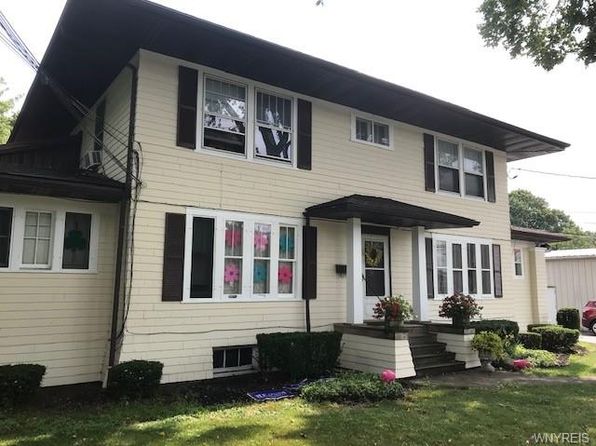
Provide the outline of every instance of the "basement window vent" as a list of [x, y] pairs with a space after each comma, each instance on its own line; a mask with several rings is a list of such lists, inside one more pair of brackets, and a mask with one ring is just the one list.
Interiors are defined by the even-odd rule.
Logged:
[[214, 375], [231, 374], [237, 374], [249, 372], [255, 369], [254, 346], [239, 346], [235, 347], [231, 347], [213, 348], [213, 371]]

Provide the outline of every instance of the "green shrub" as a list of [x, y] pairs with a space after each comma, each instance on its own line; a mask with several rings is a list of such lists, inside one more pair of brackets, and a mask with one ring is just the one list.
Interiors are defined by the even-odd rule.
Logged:
[[483, 331], [474, 335], [472, 342], [472, 347], [476, 350], [480, 352], [487, 352], [491, 354], [496, 358], [500, 358], [503, 354], [503, 342], [499, 335], [493, 332], [487, 331]]
[[527, 331], [530, 332], [535, 332], [534, 330], [535, 328], [546, 327], [555, 327], [558, 325], [554, 324], [538, 323], [540, 324], [528, 324], [527, 327]]
[[557, 367], [559, 364], [557, 360], [557, 356], [553, 353], [545, 350], [535, 349], [528, 349], [518, 344], [514, 349], [512, 355], [512, 359], [528, 359], [533, 367], [549, 368], [550, 367]]
[[336, 366], [340, 352], [341, 333], [335, 332], [314, 332], [310, 333], [300, 332], [291, 332], [287, 333], [281, 333], [261, 334], [257, 335], [257, 340], [260, 369], [265, 370], [278, 369], [288, 374], [294, 379], [299, 378], [318, 377], [333, 370]]
[[543, 349], [553, 352], [560, 352], [569, 351], [572, 346], [576, 344], [579, 338], [579, 331], [558, 326], [546, 326], [542, 327], [534, 327], [533, 332], [542, 334], [542, 342], [541, 344]]
[[152, 396], [155, 393], [159, 386], [162, 374], [163, 364], [157, 361], [133, 360], [131, 361], [123, 362], [111, 368], [108, 375], [108, 390], [111, 395], [115, 397], [124, 397], [135, 398]]
[[526, 348], [531, 349], [540, 349], [542, 342], [542, 335], [539, 333], [530, 332], [528, 333], [520, 333], [517, 338], [520, 343]]
[[556, 317], [558, 325], [562, 326], [565, 328], [579, 330], [580, 328], [580, 314], [578, 309], [574, 308], [563, 308], [558, 311]]
[[519, 326], [517, 322], [509, 320], [481, 320], [481, 321], [470, 322], [470, 327], [475, 329], [476, 333], [483, 332], [492, 332], [496, 334], [503, 339], [509, 335], [516, 337], [519, 332]]
[[303, 387], [301, 391], [301, 396], [306, 400], [312, 402], [320, 402], [324, 401], [337, 402], [373, 402], [388, 399], [397, 399], [403, 396], [403, 388], [399, 382], [384, 383], [377, 375], [364, 373], [344, 373], [334, 378], [314, 382]]
[[18, 364], [16, 365], [8, 365], [0, 366], [0, 403], [13, 405], [14, 404], [24, 402], [34, 394], [40, 386], [44, 374], [46, 370], [46, 366], [35, 364]]

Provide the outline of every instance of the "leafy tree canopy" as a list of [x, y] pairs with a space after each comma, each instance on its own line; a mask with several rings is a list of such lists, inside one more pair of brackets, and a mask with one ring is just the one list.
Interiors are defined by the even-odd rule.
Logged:
[[553, 249], [561, 249], [584, 248], [596, 247], [596, 233], [582, 230], [572, 219], [571, 217], [561, 210], [551, 208], [545, 199], [537, 196], [526, 190], [516, 190], [509, 193], [510, 211], [510, 219], [512, 225], [528, 228], [545, 230], [550, 232], [563, 233], [570, 236], [571, 240], [567, 242], [557, 243], [553, 245]]
[[596, 62], [596, 0], [511, 0], [483, 0], [479, 9], [483, 22], [478, 26], [481, 36], [487, 45], [493, 47], [501, 45], [514, 57], [521, 55], [529, 56], [537, 65], [549, 71], [562, 62], [567, 55], [574, 54], [587, 65]]
[[14, 108], [15, 98], [3, 98], [8, 90], [5, 86], [5, 81], [0, 77], [0, 144], [4, 144], [7, 141], [16, 120], [17, 113], [13, 111]]

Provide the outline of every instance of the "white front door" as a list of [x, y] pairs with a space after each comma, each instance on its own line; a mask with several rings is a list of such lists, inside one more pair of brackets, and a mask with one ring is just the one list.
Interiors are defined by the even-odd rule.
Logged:
[[373, 313], [373, 308], [378, 301], [379, 297], [385, 297], [391, 294], [389, 278], [389, 241], [387, 236], [363, 234], [362, 238], [363, 292], [363, 314], [365, 320], [372, 319]]

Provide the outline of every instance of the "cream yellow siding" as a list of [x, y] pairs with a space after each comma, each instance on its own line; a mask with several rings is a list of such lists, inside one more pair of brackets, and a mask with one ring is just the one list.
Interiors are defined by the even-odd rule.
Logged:
[[[396, 122], [391, 125], [393, 149], [387, 150], [351, 141], [352, 110], [311, 98], [312, 104], [312, 171], [301, 170], [271, 163], [254, 161], [176, 146], [177, 88], [178, 64], [194, 65], [142, 50], [140, 54], [135, 138], [142, 146], [142, 187], [139, 198], [135, 231], [134, 265], [131, 300], [120, 359], [156, 359], [165, 363], [163, 382], [208, 378], [212, 376], [211, 356], [213, 347], [254, 344], [256, 334], [262, 332], [305, 329], [304, 301], [270, 302], [217, 302], [187, 303], [161, 302], [165, 212], [185, 213], [187, 208], [206, 208], [300, 218], [306, 207], [355, 193], [386, 197], [459, 215], [481, 221], [478, 227], [440, 232], [489, 239], [502, 246], [505, 298], [483, 301], [486, 316], [515, 318], [523, 321], [531, 319], [522, 287], [513, 286], [507, 189], [506, 160], [504, 152], [483, 147], [494, 152], [497, 202], [493, 203], [425, 191], [423, 165], [423, 130]], [[346, 317], [346, 277], [335, 274], [335, 264], [346, 264], [346, 231], [344, 223], [313, 220], [312, 224], [318, 227], [318, 298], [310, 303], [313, 329], [329, 329], [333, 322], [344, 322]], [[412, 298], [411, 232], [405, 230], [392, 229], [392, 291]], [[438, 302], [431, 301], [435, 315]]]
[[73, 133], [82, 131], [81, 156], [82, 161], [85, 154], [94, 150], [95, 119], [97, 107], [100, 102], [105, 101], [105, 113], [102, 156], [102, 163], [99, 172], [115, 180], [124, 182], [125, 178], [127, 150], [129, 137], [132, 71], [129, 67], [125, 67], [115, 79], [102, 96], [94, 105], [86, 116], [75, 129]]
[[[49, 386], [100, 381], [105, 367], [109, 335], [113, 290], [114, 264], [117, 230], [117, 206], [112, 205], [60, 199], [0, 194], [0, 206], [22, 206], [28, 209], [42, 209], [50, 211], [58, 209], [75, 212], [94, 212], [99, 218], [99, 229], [97, 261], [97, 272], [73, 272], [29, 271], [18, 268], [14, 271], [0, 271], [0, 364], [33, 363], [45, 365], [48, 369], [41, 385]], [[11, 249], [16, 249], [21, 240], [13, 239]]]

